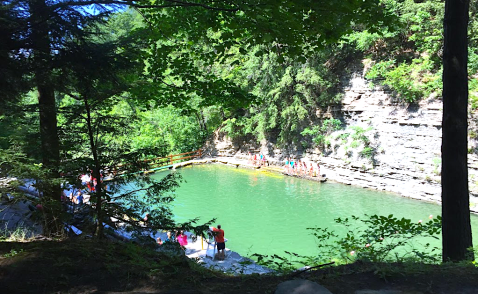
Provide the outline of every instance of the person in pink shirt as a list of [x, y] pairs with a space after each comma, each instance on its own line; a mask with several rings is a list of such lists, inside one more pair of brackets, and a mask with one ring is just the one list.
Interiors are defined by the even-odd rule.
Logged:
[[177, 237], [178, 242], [181, 246], [185, 247], [184, 246], [188, 245], [187, 237], [188, 236], [184, 234], [184, 231], [180, 231], [180, 233]]

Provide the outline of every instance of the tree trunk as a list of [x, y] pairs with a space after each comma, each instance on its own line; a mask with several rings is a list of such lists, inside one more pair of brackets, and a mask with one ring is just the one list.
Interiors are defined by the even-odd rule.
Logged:
[[194, 112], [199, 126], [202, 131], [207, 132], [207, 128], [204, 117], [203, 112], [204, 111], [200, 110]]
[[86, 96], [84, 99], [84, 103], [87, 114], [87, 124], [90, 146], [94, 161], [93, 176], [97, 180], [97, 184], [95, 188], [96, 208], [97, 218], [96, 237], [99, 239], [103, 238], [103, 211], [102, 202], [103, 198], [102, 195], [103, 185], [102, 185], [100, 172], [101, 166], [99, 159], [97, 147], [97, 143], [95, 142], [95, 138], [93, 129], [92, 125], [91, 110]]
[[444, 29], [443, 81], [443, 111], [442, 134], [442, 228], [443, 261], [458, 261], [473, 258], [473, 253], [468, 251], [472, 244], [469, 204], [467, 155], [467, 117], [468, 95], [467, 66], [467, 32], [469, 0], [446, 0], [445, 8]]
[[33, 55], [35, 67], [34, 73], [36, 86], [38, 91], [39, 113], [41, 143], [42, 161], [44, 168], [48, 170], [48, 179], [42, 189], [43, 195], [43, 200], [46, 218], [44, 230], [44, 234], [49, 235], [54, 235], [60, 233], [62, 229], [62, 224], [59, 216], [61, 212], [61, 189], [58, 183], [54, 183], [55, 179], [59, 178], [60, 147], [57, 126], [56, 107], [54, 89], [51, 79], [51, 58], [50, 43], [48, 23], [48, 8], [44, 0], [31, 0], [30, 5]]
[[201, 121], [202, 119], [204, 134], [208, 133], [207, 132], [207, 124], [205, 119], [203, 110], [201, 109], [200, 108]]

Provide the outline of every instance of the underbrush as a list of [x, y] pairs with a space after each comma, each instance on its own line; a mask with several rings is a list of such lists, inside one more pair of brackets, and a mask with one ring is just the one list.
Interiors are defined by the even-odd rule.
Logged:
[[[137, 244], [112, 241], [75, 238], [76, 239], [35, 241], [31, 242], [16, 241], [0, 242], [0, 270], [12, 264], [13, 274], [5, 278], [4, 284], [14, 285], [25, 276], [29, 276], [29, 284], [20, 286], [15, 290], [21, 292], [34, 286], [47, 287], [47, 293], [64, 289], [71, 289], [83, 284], [103, 285], [98, 287], [118, 291], [122, 291], [133, 288], [145, 281], [166, 284], [174, 284], [176, 280], [171, 278], [182, 274], [186, 275], [198, 269], [184, 256], [171, 256], [156, 251], [152, 248], [144, 247]], [[8, 260], [8, 264], [3, 263]]]
[[[272, 293], [280, 282], [298, 277], [316, 281], [325, 286], [334, 293], [351, 293], [369, 286], [386, 287], [388, 280], [393, 279], [395, 287], [413, 286], [415, 282], [424, 280], [434, 286], [442, 282], [451, 287], [462, 284], [471, 285], [475, 280], [476, 270], [472, 264], [427, 264], [404, 259], [400, 262], [373, 262], [358, 258], [362, 253], [353, 260], [349, 257], [341, 261], [336, 259], [338, 266], [298, 271], [288, 270], [286, 264], [290, 263], [297, 267], [293, 260], [297, 258], [292, 252], [289, 260], [282, 265], [283, 270], [274, 275], [234, 275], [210, 270], [199, 265], [194, 261], [178, 255], [172, 256], [132, 243], [115, 242], [106, 240], [102, 241], [79, 238], [58, 241], [0, 242], [0, 272], [2, 276], [0, 287], [6, 293], [21, 293], [86, 292], [103, 292], [142, 291], [154, 289], [158, 292], [176, 291], [210, 293]], [[423, 292], [427, 287], [416, 288]], [[24, 283], [27, 276], [29, 283]], [[439, 293], [456, 293], [448, 291]]]
[[[326, 228], [308, 228], [317, 241], [317, 254], [313, 256], [305, 256], [286, 251], [283, 256], [275, 255], [270, 255], [253, 254], [252, 257], [256, 259], [258, 264], [268, 267], [285, 274], [295, 272], [302, 266], [302, 271], [319, 268], [327, 265], [344, 265], [358, 262], [363, 263], [380, 265], [380, 271], [388, 272], [387, 267], [393, 268], [393, 264], [399, 263], [411, 268], [415, 267], [419, 268], [423, 265], [440, 265], [442, 260], [439, 237], [441, 233], [441, 217], [431, 215], [427, 221], [420, 220], [415, 222], [405, 218], [400, 219], [393, 216], [366, 215], [362, 217], [338, 218], [334, 221], [345, 229], [344, 233], [339, 234]], [[477, 262], [465, 262], [456, 266], [474, 266]], [[478, 252], [478, 247], [475, 247], [475, 257]]]
[[8, 223], [6, 223], [3, 230], [0, 230], [0, 241], [15, 242], [27, 242], [33, 240], [34, 238], [35, 233], [31, 229], [26, 226], [20, 225], [13, 229], [8, 228]]

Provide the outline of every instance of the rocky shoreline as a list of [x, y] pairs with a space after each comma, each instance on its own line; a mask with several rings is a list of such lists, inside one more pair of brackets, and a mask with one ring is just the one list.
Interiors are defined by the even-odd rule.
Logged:
[[[337, 159], [321, 157], [318, 161], [320, 164], [322, 172], [326, 175], [327, 180], [342, 184], [358, 186], [362, 188], [391, 192], [399, 196], [441, 205], [441, 187], [439, 183], [419, 180], [416, 176], [400, 169], [390, 169], [389, 171], [377, 170], [364, 170], [362, 166], [352, 164], [345, 166]], [[247, 163], [247, 155], [239, 152], [233, 156], [206, 157], [200, 160], [194, 160], [183, 163], [176, 164], [174, 168], [195, 164], [220, 163], [243, 168], [258, 168]], [[270, 171], [282, 173], [283, 164], [280, 160], [270, 159], [272, 166], [263, 169]], [[478, 214], [478, 198], [474, 194], [470, 194], [470, 211], [475, 214]], [[319, 178], [304, 177], [305, 179], [319, 181]], [[304, 160], [310, 160], [306, 156]]]
[[[230, 157], [238, 159], [247, 158], [248, 152], [265, 154], [268, 160], [279, 165], [289, 156], [307, 161], [317, 162], [323, 167], [328, 179], [339, 183], [395, 193], [403, 197], [434, 203], [441, 204], [441, 140], [442, 100], [436, 97], [429, 97], [414, 104], [403, 103], [397, 100], [390, 91], [379, 87], [370, 88], [369, 83], [359, 70], [343, 80], [343, 98], [340, 104], [323, 109], [317, 109], [316, 120], [337, 119], [342, 122], [344, 129], [333, 133], [329, 136], [330, 142], [320, 148], [296, 146], [277, 147], [273, 138], [267, 138], [259, 142], [246, 138], [233, 140], [219, 130], [215, 134], [205, 145], [204, 153], [211, 157]], [[478, 136], [472, 134], [478, 134], [475, 114], [471, 113], [469, 121], [468, 162], [469, 173], [470, 209], [473, 213], [478, 213]], [[372, 152], [367, 158], [361, 154], [365, 146], [352, 141], [353, 128], [360, 128], [368, 139]]]
[[[440, 192], [440, 186], [432, 184], [428, 186], [421, 186], [413, 187], [421, 190], [420, 194], [401, 194], [400, 185], [401, 181], [385, 175], [376, 173], [371, 176], [362, 170], [360, 166], [351, 166], [347, 168], [338, 168], [336, 162], [332, 159], [319, 160], [323, 173], [328, 181], [357, 186], [365, 188], [391, 192], [404, 197], [440, 204], [442, 202], [437, 199], [431, 201], [429, 197], [423, 197], [421, 193], [433, 196]], [[247, 162], [247, 155], [239, 153], [233, 156], [207, 157], [197, 160], [193, 160], [176, 164], [172, 167], [174, 169], [194, 164], [220, 163], [237, 167], [252, 169], [262, 169], [272, 172], [283, 173], [283, 162], [272, 159], [269, 161], [271, 165], [266, 167], [253, 166]], [[389, 183], [379, 182], [374, 182], [373, 177], [376, 176], [390, 181]], [[315, 181], [320, 181], [321, 179], [317, 177], [309, 177], [307, 176], [302, 178]], [[353, 181], [350, 179], [352, 174]]]

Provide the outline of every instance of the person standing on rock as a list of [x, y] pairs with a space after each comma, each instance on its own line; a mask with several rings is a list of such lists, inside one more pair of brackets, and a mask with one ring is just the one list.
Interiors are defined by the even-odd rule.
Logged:
[[212, 227], [212, 230], [214, 233], [217, 249], [218, 250], [217, 257], [220, 260], [224, 260], [225, 258], [225, 245], [224, 234], [224, 230], [221, 229], [221, 225], [217, 225], [217, 228]]
[[184, 231], [181, 230], [178, 235], [177, 237], [178, 243], [181, 245], [179, 246], [185, 247], [187, 244], [188, 246], [187, 235], [184, 234]]
[[285, 161], [284, 169], [284, 173], [289, 174], [289, 164], [290, 158], [286, 158]]
[[167, 233], [167, 237], [165, 241], [163, 242], [170, 242], [170, 243], [175, 241], [174, 236], [172, 236], [172, 234], [169, 230]]
[[77, 194], [76, 199], [77, 204], [82, 205], [83, 203], [84, 197], [81, 191], [82, 190], [78, 190]]

